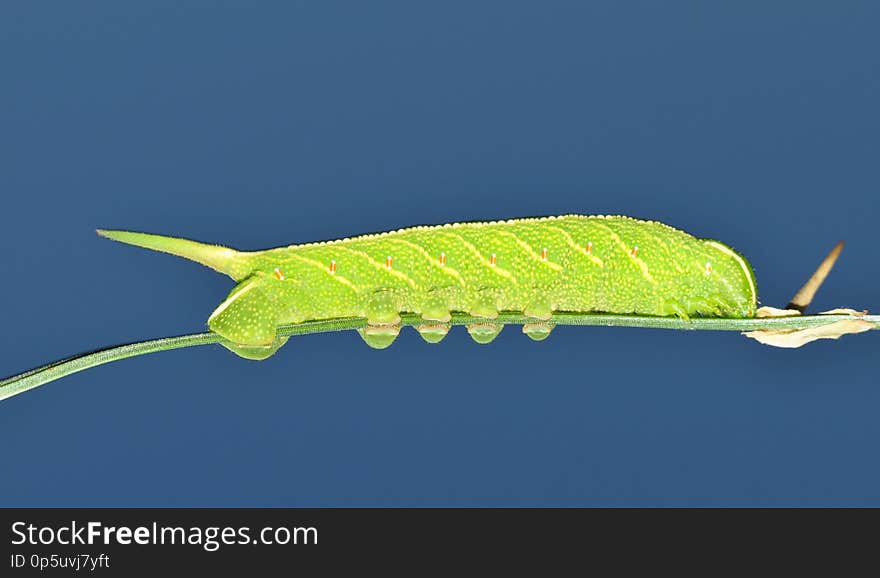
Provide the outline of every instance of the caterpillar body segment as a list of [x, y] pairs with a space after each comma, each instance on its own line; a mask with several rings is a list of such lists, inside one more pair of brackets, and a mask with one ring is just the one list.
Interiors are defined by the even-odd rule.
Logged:
[[414, 227], [390, 232], [249, 252], [177, 238], [119, 231], [99, 231], [104, 237], [185, 257], [227, 274], [239, 283], [207, 320], [210, 328], [224, 338], [226, 346], [243, 357], [260, 360], [273, 354], [286, 340], [276, 338], [277, 325], [332, 318], [365, 318], [368, 326], [359, 332], [367, 343], [380, 349], [389, 346], [399, 334], [400, 313], [417, 313], [427, 322], [418, 329], [427, 342], [438, 342], [447, 334], [452, 313], [461, 312], [486, 320], [467, 326], [473, 339], [483, 344], [492, 341], [504, 326], [491, 321], [502, 311], [519, 311], [536, 320], [523, 327], [524, 334], [541, 341], [552, 331], [553, 312], [599, 312], [657, 316], [754, 318], [758, 292], [749, 263], [731, 248], [717, 241], [700, 239], [663, 224], [620, 216], [566, 216]]

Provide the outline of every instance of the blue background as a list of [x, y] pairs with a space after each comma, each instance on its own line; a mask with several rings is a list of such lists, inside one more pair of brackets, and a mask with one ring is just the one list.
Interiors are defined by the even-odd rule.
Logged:
[[[99, 239], [95, 227], [143, 230], [256, 249], [421, 224], [567, 213], [614, 213], [661, 220], [697, 235], [725, 240], [749, 257], [756, 271], [762, 303], [783, 306], [839, 237], [849, 243], [815, 306], [880, 307], [877, 247], [880, 44], [876, 3], [742, 3], [570, 2], [446, 2], [184, 3], [4, 3], [0, 13], [0, 151], [2, 314], [0, 374], [8, 375], [82, 350], [198, 330], [232, 285], [230, 280], [191, 263]], [[249, 363], [216, 346], [160, 353], [89, 370], [0, 403], [0, 504], [9, 506], [678, 505], [880, 505], [880, 392], [875, 361], [880, 335], [869, 334], [782, 351], [730, 334], [609, 328], [562, 328], [537, 345], [509, 327], [494, 343], [479, 347], [459, 328], [439, 346], [428, 346], [409, 329], [390, 350], [370, 351], [353, 332], [296, 338], [268, 362]]]

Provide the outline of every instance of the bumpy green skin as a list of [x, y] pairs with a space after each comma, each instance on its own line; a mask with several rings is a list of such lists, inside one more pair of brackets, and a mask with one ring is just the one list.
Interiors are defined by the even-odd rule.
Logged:
[[249, 358], [266, 358], [284, 343], [275, 340], [276, 325], [319, 319], [361, 316], [378, 328], [395, 325], [401, 312], [415, 313], [430, 321], [448, 322], [451, 312], [463, 312], [490, 319], [500, 311], [521, 311], [537, 320], [552, 320], [553, 311], [629, 313], [662, 316], [754, 317], [757, 299], [755, 278], [746, 259], [718, 241], [699, 239], [664, 224], [619, 216], [568, 216], [417, 227], [390, 232], [247, 253], [170, 237], [115, 231], [98, 231], [109, 238], [190, 258], [241, 281], [209, 319], [209, 327], [229, 341], [234, 351]]

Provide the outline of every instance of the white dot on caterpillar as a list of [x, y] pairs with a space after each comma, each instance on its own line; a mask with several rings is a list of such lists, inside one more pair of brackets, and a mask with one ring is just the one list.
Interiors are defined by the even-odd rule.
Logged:
[[278, 280], [284, 280], [284, 277], [285, 278], [283, 273], [279, 268], [275, 268], [273, 272], [274, 277]]
[[490, 266], [494, 266], [493, 267], [497, 265], [497, 258], [496, 254], [493, 253], [490, 258], [489, 262]]
[[547, 248], [543, 248], [541, 254], [541, 260], [543, 261], [547, 261], [548, 259], [548, 250]]
[[441, 266], [445, 266], [447, 262], [447, 258], [445, 252], [441, 253], [439, 259], [439, 263]]
[[591, 254], [593, 249], [593, 243], [589, 241], [585, 247], [585, 251], [587, 254]]
[[633, 246], [631, 250], [630, 251], [630, 256], [633, 257], [637, 257], [638, 253], [638, 246]]
[[705, 274], [708, 275], [712, 272], [712, 267], [711, 263], [707, 261], [705, 264]]
[[336, 274], [337, 269], [337, 265], [335, 260], [331, 260], [329, 267], [329, 273], [332, 274]]
[[393, 265], [393, 261], [392, 256], [390, 256], [390, 255], [386, 257], [386, 261], [385, 265], [386, 269], [390, 271], [392, 269]]

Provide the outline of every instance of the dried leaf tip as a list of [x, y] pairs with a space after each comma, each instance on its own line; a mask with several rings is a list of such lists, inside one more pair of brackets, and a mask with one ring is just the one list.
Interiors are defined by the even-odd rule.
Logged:
[[825, 280], [835, 264], [844, 245], [844, 241], [840, 240], [828, 254], [813, 274], [808, 280], [798, 291], [791, 300], [785, 309], [796, 310], [803, 312], [809, 306], [818, 290]]

